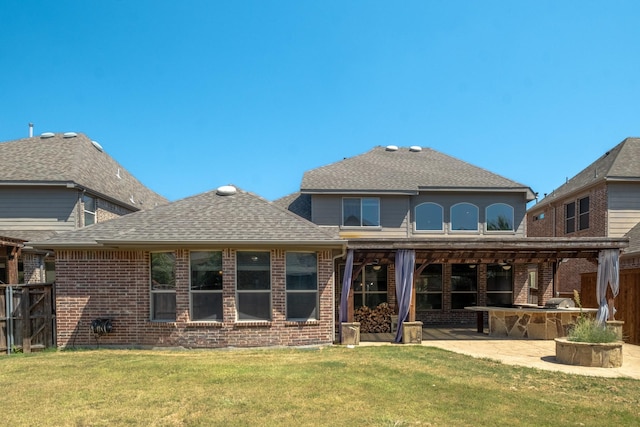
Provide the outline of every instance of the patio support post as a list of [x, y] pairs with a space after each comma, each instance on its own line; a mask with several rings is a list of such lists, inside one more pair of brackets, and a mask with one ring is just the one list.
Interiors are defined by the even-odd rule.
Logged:
[[396, 295], [398, 306], [398, 325], [395, 340], [395, 342], [401, 342], [403, 337], [403, 323], [408, 320], [408, 317], [412, 300], [415, 262], [415, 250], [399, 250], [396, 254], [395, 267], [396, 291]]
[[[597, 314], [597, 321], [602, 324], [607, 320], [614, 320], [614, 316], [616, 311], [613, 302], [619, 291], [619, 249], [607, 249], [599, 252], [598, 262], [596, 294], [599, 307]], [[610, 301], [607, 301], [607, 288], [610, 287], [612, 292], [612, 297]]]

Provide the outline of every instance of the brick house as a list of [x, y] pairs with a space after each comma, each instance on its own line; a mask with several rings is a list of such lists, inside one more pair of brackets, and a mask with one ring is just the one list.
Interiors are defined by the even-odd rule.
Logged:
[[68, 132], [63, 134], [45, 133], [39, 136], [0, 143], [0, 283], [14, 284], [51, 282], [55, 279], [54, 260], [50, 253], [25, 247], [25, 242], [44, 239], [65, 231], [75, 230], [94, 223], [98, 223], [130, 213], [168, 203], [165, 198], [146, 187], [106, 153], [101, 145], [80, 133]]
[[[616, 238], [625, 237], [629, 239], [629, 247], [622, 252], [620, 260], [620, 270], [640, 267], [640, 138], [628, 138], [603, 154], [595, 161], [528, 210], [527, 217], [528, 236], [561, 238], [574, 237], [593, 237]], [[595, 272], [598, 264], [584, 260], [564, 259], [557, 268], [558, 282], [557, 293], [570, 296], [574, 289], [581, 290], [581, 273]]]
[[[346, 241], [353, 258], [352, 265], [338, 258], [334, 267], [338, 273], [337, 310], [342, 321], [352, 322], [360, 307], [375, 307], [384, 302], [392, 306], [402, 319], [432, 324], [471, 323], [477, 314], [464, 308], [470, 306], [501, 306], [542, 304], [554, 295], [556, 282], [555, 267], [560, 260], [571, 258], [596, 260], [601, 250], [619, 247], [624, 239], [589, 238], [577, 239], [573, 237], [552, 239], [527, 237], [526, 206], [535, 196], [529, 187], [428, 148], [387, 146], [375, 148], [366, 153], [306, 172], [303, 178], [300, 192], [278, 200], [279, 204], [322, 227], [334, 230]], [[411, 302], [397, 301], [398, 282], [405, 279], [397, 274], [400, 253], [416, 258], [411, 265], [414, 283]]]
[[333, 342], [333, 307], [334, 295], [333, 260], [344, 253], [344, 243], [333, 232], [321, 228], [257, 196], [230, 186], [212, 191], [74, 231], [63, 233], [43, 242], [32, 242], [33, 247], [56, 251], [56, 274], [57, 342], [59, 347], [95, 345], [96, 339], [89, 326], [95, 321], [109, 319], [113, 331], [100, 337], [100, 343], [113, 346], [138, 346], [231, 347], [325, 344]]

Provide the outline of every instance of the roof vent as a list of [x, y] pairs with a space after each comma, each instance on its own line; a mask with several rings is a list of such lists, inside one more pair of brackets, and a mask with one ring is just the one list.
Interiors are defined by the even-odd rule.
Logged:
[[398, 146], [394, 145], [389, 145], [387, 146], [386, 147], [386, 151], [396, 151], [398, 150]]
[[92, 140], [91, 142], [93, 146], [101, 152], [103, 152], [104, 151], [102, 146], [97, 142]]
[[75, 132], [67, 132], [63, 134], [64, 139], [65, 138], [72, 138], [77, 136], [77, 133]]
[[226, 196], [233, 195], [237, 193], [237, 189], [234, 186], [228, 185], [224, 186], [222, 186], [217, 188], [216, 194], [222, 196]]
[[408, 149], [412, 152], [418, 152], [422, 151], [422, 147], [418, 146], [412, 146]]
[[52, 132], [46, 132], [41, 134], [41, 138], [45, 139], [48, 138], [54, 137], [56, 135]]

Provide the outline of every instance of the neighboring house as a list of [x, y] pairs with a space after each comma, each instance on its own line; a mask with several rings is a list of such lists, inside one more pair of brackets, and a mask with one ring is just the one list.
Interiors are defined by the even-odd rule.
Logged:
[[43, 240], [58, 233], [77, 229], [137, 211], [168, 203], [166, 199], [143, 185], [105, 152], [101, 146], [84, 135], [70, 132], [62, 134], [45, 133], [39, 136], [0, 143], [0, 246], [0, 282], [10, 284], [52, 282], [55, 276], [53, 257], [45, 251], [35, 251], [23, 246], [26, 241]]
[[[300, 193], [280, 199], [278, 203], [321, 226], [336, 230], [353, 254], [353, 268], [339, 258], [335, 267], [339, 274], [340, 294], [348, 295], [348, 302], [342, 310], [342, 321], [352, 321], [356, 310], [363, 306], [372, 307], [388, 302], [398, 312], [409, 310], [408, 320], [420, 320], [427, 324], [448, 323], [469, 323], [477, 314], [464, 309], [468, 306], [509, 306], [513, 304], [543, 304], [554, 295], [555, 280], [554, 269], [558, 261], [567, 258], [581, 258], [597, 260], [599, 251], [624, 246], [624, 239], [532, 239], [526, 237], [526, 204], [534, 199], [534, 192], [526, 186], [428, 148], [375, 147], [366, 153], [309, 171], [303, 177]], [[408, 308], [396, 299], [397, 280], [405, 280], [395, 273], [400, 252], [414, 254], [414, 296]], [[343, 281], [344, 271], [352, 269], [352, 281]]]
[[[527, 218], [528, 235], [534, 237], [600, 237], [613, 238], [628, 237], [630, 246], [624, 250], [620, 259], [620, 270], [640, 267], [640, 138], [627, 138], [545, 197], [528, 211]], [[581, 273], [595, 272], [598, 264], [581, 260], [567, 259], [559, 265], [557, 273], [560, 285], [556, 292], [568, 295], [581, 288]]]
[[61, 347], [94, 345], [97, 340], [88, 328], [94, 320], [109, 319], [113, 330], [99, 339], [101, 344], [131, 346], [231, 347], [324, 344], [332, 343], [334, 338], [334, 285], [333, 268], [334, 258], [344, 255], [344, 242], [334, 234], [257, 196], [230, 186], [225, 186], [218, 189], [79, 230], [61, 234], [42, 242], [32, 242], [33, 246], [43, 250], [56, 250], [56, 272], [57, 344]]

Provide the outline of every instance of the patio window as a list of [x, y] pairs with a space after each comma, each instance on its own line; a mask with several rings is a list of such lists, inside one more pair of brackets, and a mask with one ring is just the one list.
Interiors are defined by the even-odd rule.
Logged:
[[343, 226], [366, 227], [380, 227], [380, 202], [379, 198], [343, 198]]
[[487, 305], [492, 306], [511, 306], [513, 302], [513, 273], [512, 266], [509, 264], [491, 264], [487, 266]]
[[565, 232], [566, 234], [575, 232], [575, 220], [576, 206], [574, 201], [565, 205]]
[[528, 266], [528, 297], [527, 302], [530, 304], [538, 304], [538, 272], [537, 265], [533, 264]]
[[150, 253], [151, 265], [151, 282], [150, 286], [151, 300], [151, 319], [159, 321], [175, 321], [176, 317], [175, 267], [175, 254], [171, 252]]
[[588, 196], [584, 198], [578, 200], [579, 213], [578, 224], [579, 230], [589, 229], [589, 213], [590, 207], [589, 209], [590, 201]]
[[[361, 271], [358, 276], [354, 278], [352, 287], [354, 300], [354, 310], [364, 306], [371, 308], [376, 308], [379, 304], [387, 302], [387, 265], [375, 265], [371, 264], [366, 266]], [[340, 265], [340, 282], [341, 284], [344, 276], [344, 265]], [[354, 264], [354, 272], [357, 268]]]
[[223, 304], [222, 291], [223, 287], [222, 256], [222, 251], [194, 251], [190, 253], [190, 318], [194, 321], [217, 321], [219, 322], [223, 320]]
[[95, 224], [96, 220], [96, 200], [94, 197], [84, 194], [83, 194], [82, 198], [84, 214], [84, 226]]
[[477, 292], [478, 286], [477, 273], [477, 265], [473, 264], [452, 264], [451, 291], [451, 309], [463, 309], [467, 306], [473, 306], [477, 305]]
[[478, 231], [478, 215], [479, 211], [477, 206], [469, 203], [459, 203], [451, 207], [451, 231]]
[[514, 210], [512, 206], [502, 203], [498, 203], [490, 205], [486, 209], [486, 231], [514, 231]]
[[243, 251], [237, 253], [237, 274], [236, 293], [237, 319], [243, 321], [267, 321], [271, 320], [271, 273], [270, 252]]
[[286, 252], [286, 312], [287, 320], [299, 321], [314, 320], [318, 320], [318, 292], [317, 255], [314, 253]]
[[442, 297], [443, 283], [442, 264], [431, 264], [424, 269], [416, 281], [416, 310], [420, 311], [429, 310], [442, 310]]
[[443, 231], [443, 207], [435, 203], [427, 202], [416, 206], [415, 211], [415, 229], [418, 231]]

